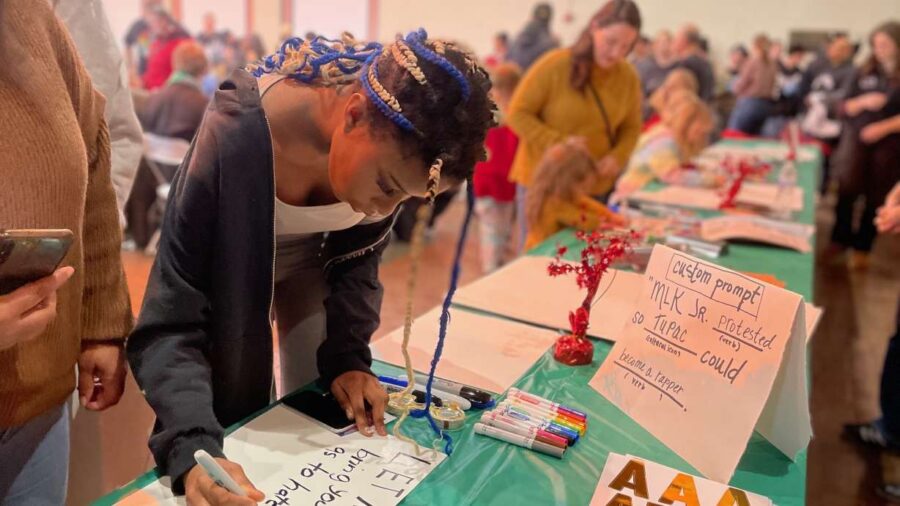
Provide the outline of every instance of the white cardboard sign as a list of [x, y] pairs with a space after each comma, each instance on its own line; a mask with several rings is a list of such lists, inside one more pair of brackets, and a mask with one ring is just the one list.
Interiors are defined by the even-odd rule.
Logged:
[[640, 295], [621, 336], [589, 384], [711, 480], [728, 483], [755, 428], [790, 459], [806, 446], [811, 435], [805, 378], [806, 310], [801, 296], [657, 244], [653, 251]]

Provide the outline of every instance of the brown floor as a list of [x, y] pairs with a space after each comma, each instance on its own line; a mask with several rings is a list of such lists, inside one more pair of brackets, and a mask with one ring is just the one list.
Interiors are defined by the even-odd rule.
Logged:
[[[841, 426], [846, 422], [867, 420], [878, 415], [877, 392], [883, 354], [893, 325], [900, 288], [900, 240], [894, 238], [876, 243], [872, 267], [865, 273], [850, 273], [842, 263], [820, 259], [816, 268], [815, 303], [827, 309], [810, 348], [812, 389], [810, 405], [815, 436], [810, 446], [808, 458], [807, 504], [818, 506], [882, 506], [872, 491], [880, 476], [878, 456], [857, 449], [840, 439]], [[83, 504], [100, 493], [128, 481], [148, 467], [150, 461], [145, 445], [153, 417], [132, 381], [122, 403], [102, 417], [88, 435], [103, 434], [103, 438], [77, 438], [73, 443], [73, 461], [79, 453], [91, 455], [101, 463], [99, 478], [96, 466], [73, 466], [73, 473], [83, 478], [70, 495], [70, 504]], [[454, 242], [461, 222], [462, 206], [457, 202], [441, 219], [425, 252], [414, 310], [417, 316], [440, 303], [447, 285]], [[402, 324], [408, 268], [407, 245], [391, 245], [381, 271], [385, 292], [381, 328], [375, 335], [376, 339]], [[152, 259], [138, 253], [122, 253], [135, 310], [139, 309]], [[477, 231], [475, 227], [464, 256], [462, 279], [463, 283], [481, 276], [477, 247]], [[829, 206], [823, 205], [817, 220], [820, 246], [825, 244], [830, 227]], [[100, 446], [87, 444], [100, 439]]]
[[[864, 272], [849, 271], [844, 263], [820, 255], [816, 265], [815, 303], [826, 310], [810, 346], [812, 382], [810, 406], [815, 435], [808, 452], [807, 504], [818, 506], [879, 506], [888, 504], [873, 493], [881, 475], [878, 455], [843, 441], [840, 436], [843, 423], [869, 421], [879, 415], [878, 403], [879, 381], [887, 343], [894, 330], [900, 288], [900, 237], [882, 237], [876, 242], [870, 269]], [[830, 206], [822, 205], [817, 216], [819, 251], [824, 249], [832, 223]]]

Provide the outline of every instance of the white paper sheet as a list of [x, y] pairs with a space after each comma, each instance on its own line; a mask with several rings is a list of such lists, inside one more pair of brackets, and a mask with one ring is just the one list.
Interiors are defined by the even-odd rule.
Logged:
[[[805, 321], [801, 296], [657, 244], [645, 274], [643, 290], [621, 337], [589, 384], [709, 478], [728, 483], [758, 420], [762, 421], [760, 432], [791, 458], [808, 443], [810, 435], [805, 383], [796, 379], [805, 373]], [[793, 422], [775, 426], [767, 420], [781, 421], [793, 416]]]
[[[586, 292], [578, 288], [574, 276], [549, 277], [547, 267], [553, 259], [547, 257], [524, 256], [519, 258], [495, 272], [459, 289], [454, 299], [454, 303], [526, 322], [561, 330], [569, 330], [568, 314], [580, 305]], [[602, 279], [592, 307], [588, 336], [614, 341], [618, 337], [634, 302], [640, 292], [642, 276], [632, 272], [610, 269]]]
[[755, 241], [779, 246], [805, 253], [812, 251], [810, 241], [815, 228], [811, 225], [769, 219], [758, 216], [740, 215], [726, 215], [703, 220], [700, 227], [701, 238], [708, 241], [717, 241], [738, 239]]
[[[701, 159], [722, 159], [726, 157], [757, 157], [764, 160], [785, 160], [789, 153], [789, 147], [787, 143], [779, 142], [769, 142], [750, 145], [743, 145], [731, 143], [718, 143], [704, 150], [698, 158]], [[813, 161], [817, 159], [817, 148], [810, 146], [802, 145], [798, 147], [796, 154], [798, 161]]]
[[682, 504], [702, 506], [738, 505], [755, 506], [771, 506], [772, 502], [768, 498], [724, 484], [687, 474], [660, 464], [629, 455], [610, 453], [608, 457], [593, 497], [589, 506], [604, 506], [628, 504], [632, 506], [647, 506], [651, 504]]
[[[428, 450], [419, 455], [411, 445], [391, 437], [366, 437], [356, 433], [342, 437], [322, 429], [302, 415], [280, 404], [253, 420], [226, 438], [224, 450], [229, 459], [241, 464], [252, 483], [267, 496], [261, 505], [274, 506], [279, 504], [306, 505], [312, 506], [317, 503], [340, 505], [396, 505], [439, 464], [446, 458], [444, 454]], [[169, 487], [169, 480], [164, 478], [128, 496], [117, 504], [125, 506], [185, 505], [184, 497], [175, 498]]]
[[[633, 200], [683, 207], [713, 210], [718, 209], [723, 199], [723, 194], [719, 190], [669, 185], [657, 191], [638, 191], [628, 197]], [[779, 189], [778, 185], [767, 183], [759, 183], [746, 181], [742, 185], [735, 200], [737, 204], [751, 205], [771, 209], [777, 209], [779, 202]], [[801, 211], [803, 207], [803, 187], [793, 186], [789, 190], [786, 200], [790, 211]]]
[[[438, 377], [496, 393], [504, 392], [511, 386], [543, 355], [559, 336], [556, 332], [487, 315], [482, 315], [458, 308], [451, 310], [451, 318], [441, 360], [436, 371]], [[413, 324], [409, 350], [414, 368], [419, 372], [428, 373], [438, 335], [440, 311], [439, 307], [417, 318]], [[402, 326], [370, 345], [375, 358], [397, 365], [403, 366], [401, 350], [403, 331]]]
[[[525, 256], [519, 258], [495, 272], [479, 279], [459, 289], [453, 303], [537, 325], [563, 330], [568, 330], [568, 312], [579, 305], [584, 294], [575, 284], [571, 277], [549, 277], [545, 270], [552, 259], [548, 257]], [[621, 333], [643, 288], [643, 276], [633, 272], [610, 269], [608, 274], [602, 281], [593, 305], [588, 332], [589, 336], [615, 342]], [[807, 336], [811, 336], [821, 316], [821, 310], [806, 303]]]

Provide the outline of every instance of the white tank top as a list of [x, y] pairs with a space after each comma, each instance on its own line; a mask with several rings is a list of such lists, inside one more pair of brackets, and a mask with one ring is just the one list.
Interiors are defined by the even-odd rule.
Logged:
[[350, 228], [360, 223], [366, 218], [365, 214], [355, 212], [349, 204], [342, 202], [320, 206], [293, 206], [285, 203], [276, 197], [275, 207], [276, 229], [276, 236], [280, 238], [288, 236], [306, 235], [316, 233], [338, 231]]

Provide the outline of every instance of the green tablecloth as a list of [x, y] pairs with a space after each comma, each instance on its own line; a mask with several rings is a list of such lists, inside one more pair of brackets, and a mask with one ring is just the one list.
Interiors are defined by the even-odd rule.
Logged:
[[[589, 503], [609, 452], [634, 455], [695, 474], [699, 473], [611, 403], [586, 385], [610, 350], [611, 344], [598, 340], [595, 347], [595, 360], [591, 366], [569, 367], [556, 363], [549, 352], [542, 356], [514, 386], [577, 408], [589, 414], [589, 428], [585, 437], [560, 460], [476, 435], [470, 429], [477, 420], [477, 412], [469, 417], [465, 428], [453, 433], [455, 452], [404, 500], [405, 505], [580, 505]], [[753, 434], [730, 485], [768, 496], [779, 506], [802, 506], [805, 502], [806, 450], [792, 462], [758, 434]], [[813, 255], [755, 245], [734, 245], [717, 263], [736, 270], [770, 273], [786, 282], [787, 288], [809, 299], [812, 293]], [[820, 163], [816, 161], [798, 164], [799, 184], [804, 188], [805, 208], [796, 218], [803, 223], [813, 223], [813, 200]], [[152, 482], [157, 474], [150, 472], [94, 504], [107, 505]], [[573, 234], [567, 230], [548, 240], [529, 254], [552, 255], [558, 243], [578, 247]], [[423, 421], [412, 421], [403, 427], [421, 443], [428, 444], [434, 436]], [[401, 374], [400, 368], [377, 362], [374, 367], [377, 373]], [[717, 441], [706, 441], [703, 434], [695, 434], [697, 444], [709, 446], [713, 452]]]

